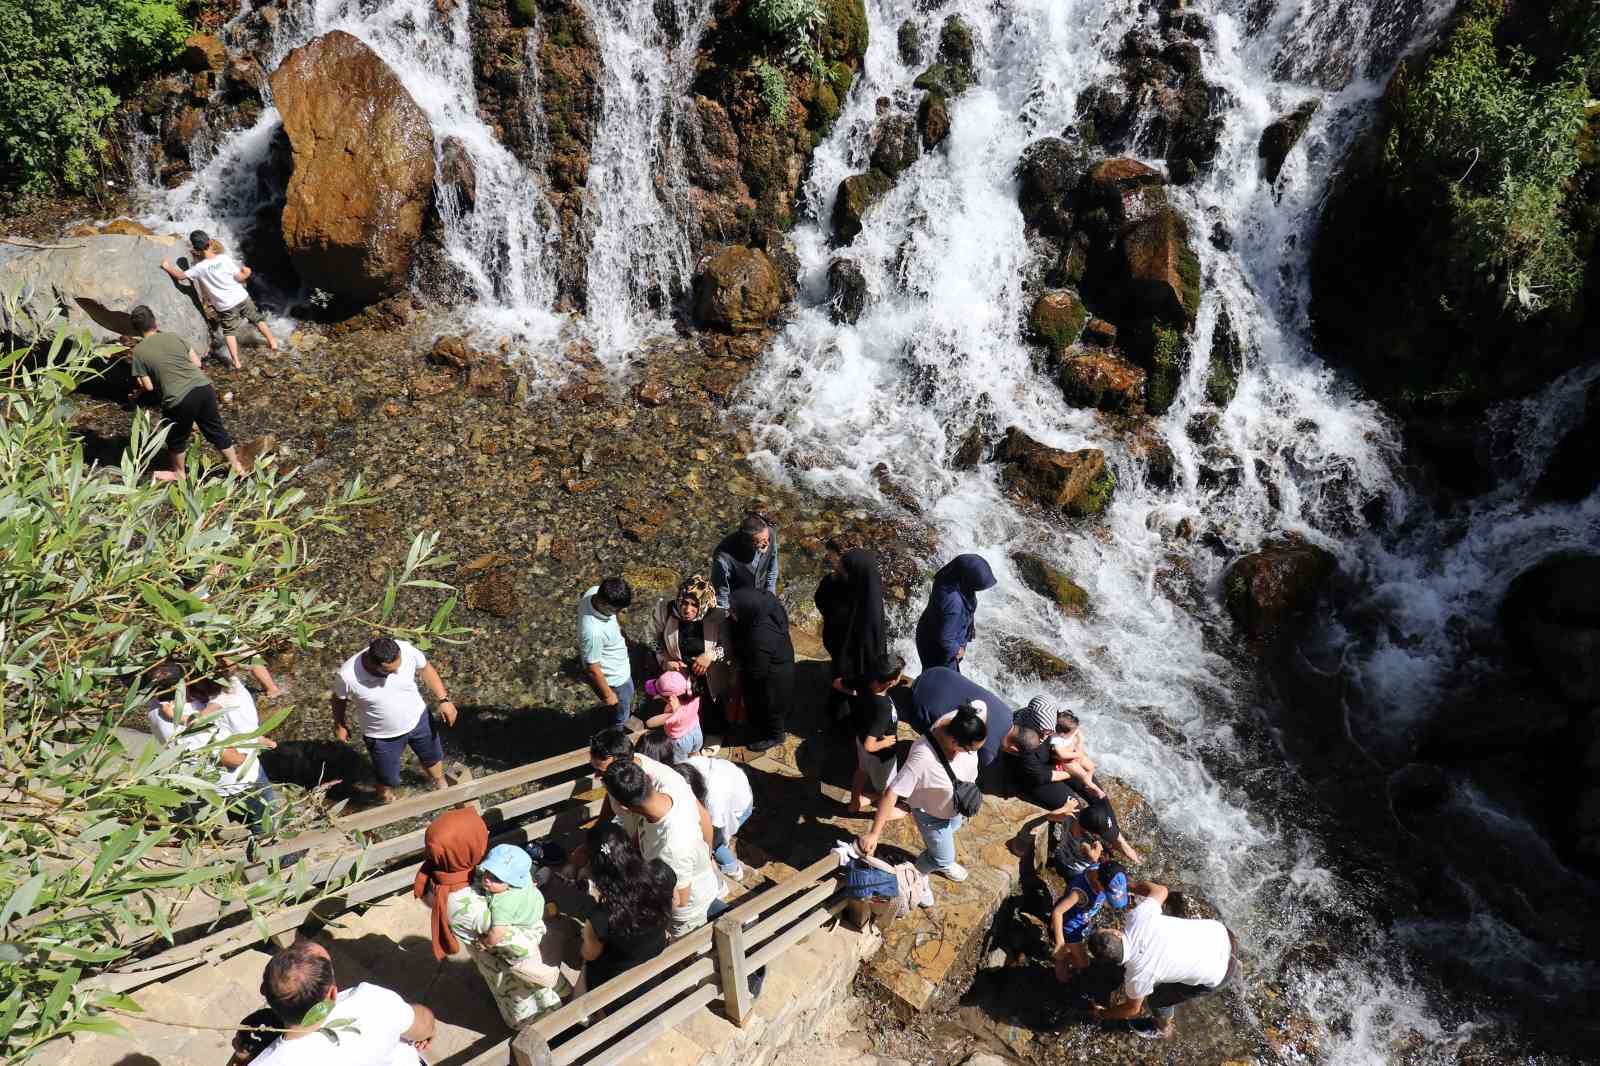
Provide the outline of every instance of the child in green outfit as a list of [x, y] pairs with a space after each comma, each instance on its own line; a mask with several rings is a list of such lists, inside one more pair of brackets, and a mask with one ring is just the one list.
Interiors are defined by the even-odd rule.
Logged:
[[533, 880], [531, 857], [524, 849], [503, 844], [491, 849], [478, 867], [482, 888], [489, 902], [490, 928], [479, 937], [478, 946], [505, 957], [515, 971], [542, 987], [553, 987], [560, 979], [559, 969], [545, 965], [537, 950], [529, 950], [542, 940], [545, 930], [545, 900]]

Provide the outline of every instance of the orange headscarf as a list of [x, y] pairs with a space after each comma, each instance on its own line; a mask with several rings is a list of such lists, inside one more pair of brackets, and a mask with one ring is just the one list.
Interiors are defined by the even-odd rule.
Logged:
[[484, 859], [488, 849], [488, 829], [480, 815], [469, 807], [449, 810], [434, 820], [425, 833], [425, 859], [415, 878], [414, 895], [420, 900], [431, 885], [433, 891], [432, 914], [433, 953], [440, 960], [460, 950], [461, 946], [448, 923], [448, 898], [453, 891], [468, 886], [473, 869]]

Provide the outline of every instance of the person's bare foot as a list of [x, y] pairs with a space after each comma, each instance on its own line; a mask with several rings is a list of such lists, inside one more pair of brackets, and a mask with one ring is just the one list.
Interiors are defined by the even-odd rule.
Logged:
[[263, 698], [267, 700], [272, 700], [280, 698], [284, 695], [284, 691], [278, 687], [273, 687], [263, 692]]

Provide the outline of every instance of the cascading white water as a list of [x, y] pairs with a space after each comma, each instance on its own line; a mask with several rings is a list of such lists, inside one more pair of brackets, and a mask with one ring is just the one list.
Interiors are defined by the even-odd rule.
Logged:
[[[1021, 700], [1029, 696], [992, 650], [1006, 636], [1038, 641], [1072, 661], [1086, 728], [1106, 770], [1130, 781], [1192, 848], [1193, 873], [1267, 966], [1317, 931], [1318, 914], [1345, 913], [1360, 894], [1321, 858], [1311, 829], [1285, 809], [1248, 809], [1233, 782], [1260, 771], [1260, 754], [1234, 739], [1240, 676], [1206, 644], [1224, 558], [1172, 535], [1185, 517], [1241, 551], [1278, 529], [1298, 530], [1357, 566], [1362, 545], [1340, 539], [1361, 522], [1362, 507], [1381, 493], [1400, 512], [1408, 497], [1394, 476], [1398, 434], [1375, 406], [1355, 398], [1317, 359], [1308, 342], [1305, 256], [1329, 169], [1367, 118], [1381, 79], [1322, 88], [1279, 81], [1275, 71], [1354, 71], [1396, 42], [1379, 32], [1401, 21], [1413, 31], [1444, 17], [1444, 0], [1383, 14], [1368, 4], [1282, 6], [1263, 28], [1247, 32], [1245, 4], [1199, 4], [1217, 30], [1205, 53], [1206, 76], [1230, 96], [1219, 157], [1194, 186], [1171, 190], [1195, 232], [1205, 281], [1191, 364], [1172, 409], [1155, 424], [1178, 458], [1179, 485], [1168, 493], [1149, 490], [1121, 435], [1093, 411], [1068, 408], [1021, 338], [1028, 254], [1012, 171], [1025, 145], [1073, 124], [1078, 95], [1107, 76], [1123, 33], [1155, 15], [1122, 0], [1022, 0], [999, 6], [964, 0], [929, 7], [906, 0], [868, 0], [872, 34], [864, 71], [831, 137], [819, 148], [805, 194], [814, 219], [828, 219], [839, 180], [864, 168], [879, 97], [906, 94], [917, 71], [900, 64], [894, 44], [900, 22], [917, 16], [932, 30], [947, 13], [960, 12], [978, 39], [979, 84], [953, 102], [950, 140], [912, 166], [865, 219], [863, 231], [846, 249], [830, 249], [825, 223], [797, 231], [805, 301], [742, 400], [758, 428], [766, 472], [821, 490], [884, 502], [874, 466], [913, 491], [941, 535], [944, 556], [976, 550], [993, 564], [1000, 584], [980, 598], [978, 643], [967, 669]], [[983, 413], [1058, 448], [1103, 447], [1120, 484], [1108, 515], [1092, 529], [1064, 529], [1022, 513], [1001, 494], [993, 468], [958, 473], [946, 464], [954, 442]], [[1330, 1061], [1388, 1062], [1398, 1041], [1421, 1039], [1442, 1062], [1473, 1028], [1445, 1029], [1402, 967], [1353, 960], [1291, 977], [1299, 1004], [1317, 1019]], [[1207, 409], [1202, 389], [1211, 335], [1224, 306], [1244, 342], [1246, 369], [1209, 452], [1183, 432], [1192, 415]], [[1019, 548], [1043, 554], [1086, 587], [1095, 608], [1088, 619], [1065, 618], [1023, 587], [1008, 556]], [[1312, 96], [1323, 105], [1274, 194], [1258, 171], [1256, 141], [1271, 119]], [[868, 308], [854, 326], [833, 325], [826, 310], [826, 266], [836, 253], [855, 260], [869, 284]], [[1203, 479], [1202, 466], [1232, 462], [1238, 479]], [[1229, 252], [1203, 241], [1215, 223], [1234, 238]], [[1203, 596], [1170, 595], [1185, 571]]]
[[673, 296], [686, 287], [693, 265], [686, 222], [692, 218], [677, 129], [696, 50], [711, 9], [707, 0], [670, 0], [671, 24], [663, 25], [658, 0], [590, 0], [589, 9], [600, 42], [603, 108], [592, 149], [585, 210], [594, 221], [594, 235], [587, 264], [587, 335], [599, 355], [614, 367], [624, 364], [639, 340], [653, 332], [664, 332]]
[[[479, 117], [466, 4], [439, 5], [430, 0], [311, 0], [288, 7], [276, 26], [268, 69], [273, 69], [289, 51], [322, 34], [341, 29], [363, 40], [390, 66], [431, 121], [437, 153], [448, 136], [462, 141], [476, 176], [476, 208], [466, 212], [449, 191], [440, 189], [446, 254], [478, 296], [466, 323], [490, 338], [513, 335], [535, 347], [558, 332], [562, 320], [551, 312], [557, 290], [547, 248], [554, 237], [544, 221], [550, 217], [540, 175], [530, 173], [496, 138]], [[272, 193], [257, 177], [280, 121], [276, 109], [268, 107], [253, 127], [228, 138], [207, 162], [197, 161], [195, 176], [174, 190], [152, 190], [151, 218], [159, 223], [207, 227], [233, 245], [255, 224], [256, 214]]]

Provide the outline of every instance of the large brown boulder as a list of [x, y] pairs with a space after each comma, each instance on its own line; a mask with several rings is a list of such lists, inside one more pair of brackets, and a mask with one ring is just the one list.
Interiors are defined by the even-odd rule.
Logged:
[[282, 217], [284, 238], [295, 269], [305, 283], [353, 303], [370, 303], [403, 289], [407, 283], [433, 193], [435, 165], [432, 131], [427, 118], [395, 74], [365, 43], [343, 31], [332, 31], [291, 52], [271, 76], [271, 88], [294, 154]]
[[1237, 560], [1229, 568], [1223, 581], [1225, 605], [1236, 623], [1255, 641], [1267, 641], [1277, 638], [1314, 603], [1320, 591], [1337, 567], [1337, 561], [1331, 552], [1307, 541], [1297, 534], [1285, 534]]
[[861, 232], [864, 216], [870, 207], [893, 187], [893, 181], [881, 172], [874, 169], [862, 174], [848, 176], [839, 185], [832, 215], [835, 242], [848, 244]]
[[1527, 570], [1512, 580], [1499, 614], [1500, 625], [1513, 649], [1536, 671], [1547, 690], [1571, 703], [1586, 705], [1600, 704], [1600, 555], [1558, 555]]
[[736, 332], [756, 330], [765, 327], [782, 306], [782, 285], [778, 272], [767, 255], [758, 249], [735, 245], [721, 248], [707, 260], [695, 278], [695, 314], [701, 322]]
[[1200, 263], [1191, 246], [1187, 222], [1177, 210], [1169, 206], [1165, 206], [1131, 224], [1124, 232], [1120, 244], [1119, 265], [1124, 296], [1135, 314], [1185, 331], [1192, 326], [1199, 307], [1200, 293]]
[[1011, 560], [1016, 567], [1021, 580], [1029, 589], [1051, 601], [1069, 615], [1079, 617], [1087, 613], [1090, 603], [1088, 593], [1065, 573], [1037, 554], [1023, 551], [1011, 553]]
[[1115, 486], [1115, 479], [1106, 467], [1104, 453], [1098, 449], [1086, 449], [1070, 452], [1050, 447], [1032, 439], [1016, 427], [1010, 427], [1000, 450], [1005, 466], [1002, 473], [1003, 482], [1012, 492], [1079, 517], [1104, 513]]

